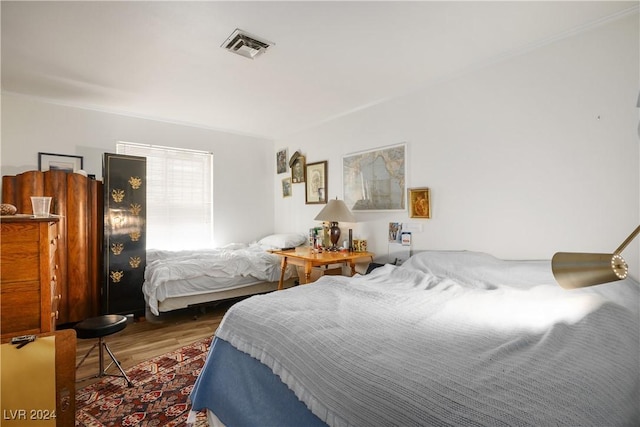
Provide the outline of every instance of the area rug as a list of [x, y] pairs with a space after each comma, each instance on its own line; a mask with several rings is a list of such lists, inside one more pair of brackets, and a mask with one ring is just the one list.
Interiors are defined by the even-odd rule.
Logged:
[[[125, 371], [135, 386], [127, 387], [122, 377], [106, 377], [102, 380], [77, 391], [76, 396], [76, 427], [102, 427], [121, 426], [158, 427], [162, 426], [175, 427], [184, 427], [191, 407], [188, 398], [195, 381], [203, 366], [211, 342], [210, 338], [192, 344], [141, 363]], [[204, 410], [198, 414], [195, 426], [206, 426], [206, 416]]]

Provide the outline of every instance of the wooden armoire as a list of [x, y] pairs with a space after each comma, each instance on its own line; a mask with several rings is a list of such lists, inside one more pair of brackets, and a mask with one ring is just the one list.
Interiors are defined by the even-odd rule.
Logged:
[[31, 196], [51, 196], [52, 200], [50, 212], [59, 216], [58, 229], [59, 236], [57, 249], [58, 265], [57, 273], [60, 296], [57, 325], [77, 322], [100, 314], [100, 296], [102, 285], [103, 203], [103, 183], [79, 174], [65, 172], [58, 170], [43, 171], [29, 171], [13, 176], [2, 176], [2, 203], [14, 204], [20, 213], [32, 214]]

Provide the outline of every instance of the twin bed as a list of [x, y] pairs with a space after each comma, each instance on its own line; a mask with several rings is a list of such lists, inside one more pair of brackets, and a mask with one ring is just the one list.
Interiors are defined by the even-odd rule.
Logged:
[[[280, 273], [280, 258], [268, 252], [270, 250], [293, 247], [306, 244], [307, 240], [306, 235], [299, 233], [281, 233], [266, 236], [255, 242], [248, 244], [231, 244], [217, 249], [188, 250], [180, 251], [148, 250], [143, 291], [147, 308], [147, 317], [153, 319], [164, 313], [232, 298], [268, 292], [277, 289]], [[296, 276], [295, 268], [288, 268], [285, 274], [285, 280]]]
[[455, 425], [478, 426], [627, 426], [640, 425], [640, 285], [631, 278], [605, 285], [568, 291], [555, 284], [549, 261], [503, 261], [486, 254], [462, 251], [426, 251], [413, 256], [401, 266], [384, 265], [367, 274], [352, 277], [324, 276], [312, 284], [248, 298], [230, 307], [217, 331], [206, 362], [191, 393], [192, 411], [207, 409], [210, 425], [245, 426], [316, 426]]

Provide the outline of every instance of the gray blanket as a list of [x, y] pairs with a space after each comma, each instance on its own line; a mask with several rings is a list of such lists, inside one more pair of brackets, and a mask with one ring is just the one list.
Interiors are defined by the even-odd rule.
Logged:
[[[215, 334], [270, 367], [319, 418], [333, 426], [433, 425], [520, 426], [619, 426], [639, 424], [640, 327], [637, 311], [630, 310], [638, 301], [639, 284], [629, 279], [614, 286], [612, 295], [624, 294], [627, 308], [602, 292], [569, 292], [552, 283], [531, 284], [514, 276], [514, 285], [507, 284], [486, 265], [482, 282], [431, 270], [425, 266], [408, 265], [404, 267], [384, 266], [368, 275], [349, 278], [326, 275], [316, 283], [248, 299], [232, 307]], [[494, 266], [503, 272], [504, 264]]]

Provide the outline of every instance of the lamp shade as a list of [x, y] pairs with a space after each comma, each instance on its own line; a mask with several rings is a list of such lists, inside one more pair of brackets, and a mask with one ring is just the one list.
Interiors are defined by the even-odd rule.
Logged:
[[638, 226], [612, 254], [590, 253], [572, 253], [560, 252], [555, 254], [552, 259], [552, 271], [555, 278], [560, 286], [567, 289], [571, 289], [591, 286], [615, 281], [625, 279], [628, 274], [628, 265], [620, 254], [636, 236], [640, 235], [640, 226]]
[[322, 210], [318, 214], [314, 219], [318, 221], [341, 222], [355, 222], [355, 217], [344, 202], [343, 200], [333, 199], [328, 201], [328, 202]]
[[559, 285], [566, 289], [572, 289], [591, 286], [616, 281], [626, 278], [628, 270], [627, 264], [621, 256], [616, 254], [580, 253], [561, 253], [554, 254], [552, 261], [552, 271], [555, 278]]

